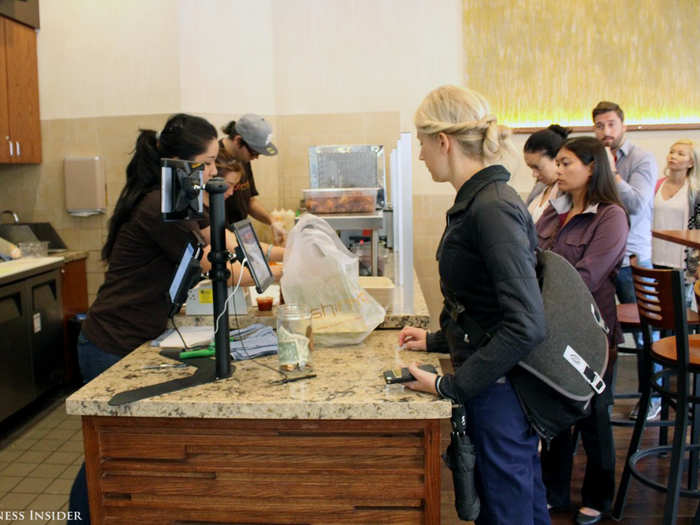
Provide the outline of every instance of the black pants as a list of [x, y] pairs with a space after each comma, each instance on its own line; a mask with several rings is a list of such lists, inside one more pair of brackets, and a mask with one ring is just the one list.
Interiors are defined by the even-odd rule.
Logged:
[[[579, 432], [587, 458], [586, 467], [582, 490], [582, 505], [604, 512], [610, 511], [614, 497], [615, 483], [615, 454], [612, 427], [610, 423], [610, 395], [594, 396], [590, 415], [576, 423], [575, 427]], [[572, 430], [568, 429], [552, 440], [549, 449], [543, 448], [541, 456], [544, 483], [546, 487], [548, 503], [554, 507], [562, 507], [570, 505], [570, 493], [574, 446]]]

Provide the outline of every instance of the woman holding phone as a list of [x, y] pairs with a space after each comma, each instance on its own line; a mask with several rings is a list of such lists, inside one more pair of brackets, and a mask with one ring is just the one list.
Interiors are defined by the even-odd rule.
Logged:
[[[511, 175], [497, 161], [509, 147], [508, 133], [490, 112], [487, 101], [478, 93], [458, 86], [442, 86], [429, 93], [420, 105], [414, 118], [420, 145], [420, 156], [435, 182], [451, 184], [456, 191], [455, 203], [447, 212], [446, 225], [437, 253], [442, 292], [446, 303], [440, 318], [440, 330], [432, 335], [416, 327], [405, 327], [399, 334], [399, 344], [408, 350], [450, 352], [456, 373], [441, 376], [419, 369], [415, 363], [408, 368], [417, 381], [406, 384], [410, 388], [439, 395], [465, 406], [468, 433], [476, 452], [475, 480], [482, 507], [476, 524], [545, 524], [550, 523], [538, 454], [538, 439], [525, 416], [508, 374], [525, 355], [544, 339], [544, 310], [535, 271], [536, 234], [532, 220], [522, 200], [507, 183]], [[491, 338], [471, 341], [460, 322], [460, 306], [469, 308], [469, 315]]]

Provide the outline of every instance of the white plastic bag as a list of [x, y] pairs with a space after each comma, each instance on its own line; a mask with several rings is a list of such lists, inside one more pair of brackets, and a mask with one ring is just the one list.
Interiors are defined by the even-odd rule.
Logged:
[[345, 247], [332, 228], [325, 220], [308, 213], [303, 215], [288, 236], [284, 258], [284, 273], [281, 280], [282, 292], [286, 303], [306, 305], [311, 311], [313, 336], [315, 344], [322, 346], [335, 346], [360, 343], [384, 320], [386, 312], [382, 306], [359, 285], [358, 258]]

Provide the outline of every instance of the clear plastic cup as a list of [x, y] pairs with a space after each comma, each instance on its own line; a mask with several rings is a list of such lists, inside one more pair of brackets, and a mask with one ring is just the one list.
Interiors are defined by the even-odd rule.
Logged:
[[311, 313], [309, 308], [303, 305], [285, 304], [277, 307], [277, 322], [278, 354], [280, 369], [284, 371], [291, 371], [297, 369], [303, 370], [311, 366], [311, 352], [313, 348], [313, 338], [311, 324]]
[[48, 249], [49, 241], [30, 241], [28, 242], [19, 242], [18, 247], [22, 253], [22, 257], [44, 257], [48, 256]]

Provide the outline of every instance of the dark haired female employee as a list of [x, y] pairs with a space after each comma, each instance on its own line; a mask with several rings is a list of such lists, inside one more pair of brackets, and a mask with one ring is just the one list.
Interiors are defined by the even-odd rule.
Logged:
[[[108, 264], [105, 280], [89, 310], [78, 340], [78, 357], [83, 380], [86, 384], [143, 343], [160, 335], [166, 327], [169, 304], [166, 295], [173, 273], [187, 244], [199, 240], [200, 225], [195, 221], [164, 222], [161, 215], [160, 158], [175, 158], [205, 163], [206, 178], [216, 174], [215, 161], [218, 152], [217, 131], [209, 122], [201, 118], [178, 113], [170, 118], [158, 136], [154, 130], [141, 130], [131, 159], [126, 169], [126, 183], [120, 195], [109, 223], [108, 236], [102, 251], [102, 257]], [[70, 498], [70, 511], [79, 512], [80, 518], [75, 523], [89, 523], [89, 511], [84, 463], [72, 487]]]
[[[84, 382], [88, 382], [142, 344], [158, 336], [165, 330], [170, 304], [166, 295], [173, 274], [188, 242], [207, 241], [209, 236], [208, 218], [201, 221], [164, 222], [161, 215], [160, 158], [175, 158], [205, 163], [204, 182], [216, 174], [215, 162], [219, 148], [216, 129], [205, 119], [179, 113], [170, 118], [158, 136], [154, 130], [141, 130], [133, 154], [126, 170], [126, 183], [120, 195], [109, 223], [108, 236], [102, 251], [102, 257], [108, 264], [105, 280], [89, 310], [78, 341], [79, 363]], [[76, 477], [70, 496], [70, 510], [81, 513], [76, 523], [89, 523], [89, 512], [84, 464]], [[282, 249], [264, 245], [270, 259], [280, 260], [284, 254]], [[208, 245], [201, 263], [204, 272], [209, 269], [210, 264], [206, 256]], [[238, 263], [233, 269], [231, 280], [237, 279], [241, 269]], [[229, 250], [236, 244], [231, 235], [226, 236]], [[204, 193], [204, 202], [208, 205], [208, 194]], [[243, 282], [253, 283], [248, 276]]]

